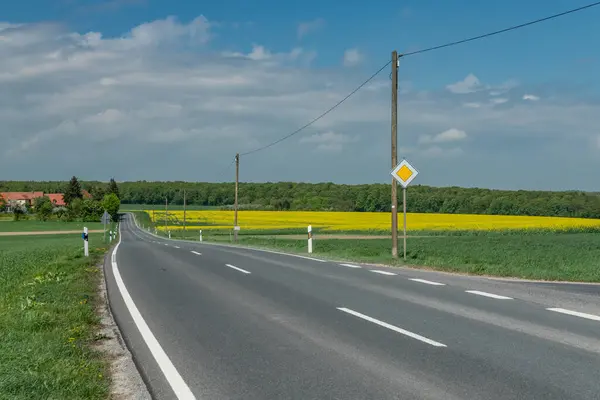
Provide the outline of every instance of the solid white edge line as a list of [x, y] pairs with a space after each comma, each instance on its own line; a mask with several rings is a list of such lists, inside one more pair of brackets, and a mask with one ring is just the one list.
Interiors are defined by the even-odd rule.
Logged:
[[203, 254], [195, 251], [191, 251], [191, 253], [198, 255], [202, 255]]
[[369, 270], [372, 272], [384, 275], [390, 275], [388, 276], [397, 275], [396, 273], [388, 272], [389, 271], [375, 270]]
[[119, 241], [112, 252], [111, 261], [113, 274], [121, 295], [130, 314], [141, 335], [172, 389], [179, 400], [195, 400], [196, 398], [175, 367], [148, 326], [129, 293], [120, 274], [116, 260], [117, 251], [121, 243], [121, 234], [119, 225]]
[[415, 278], [409, 278], [409, 280], [425, 284], [437, 286], [445, 286], [445, 284], [443, 283], [436, 282], [423, 279]]
[[239, 271], [246, 274], [250, 274], [252, 273], [248, 271], [243, 269], [230, 264], [224, 264], [228, 267]]
[[547, 308], [547, 310], [560, 313], [579, 317], [587, 319], [596, 321], [600, 321], [600, 316], [574, 311], [569, 310], [561, 308]]
[[368, 316], [353, 310], [347, 308], [341, 307], [337, 307], [338, 310], [342, 311], [355, 316], [376, 324], [396, 332], [418, 340], [436, 347], [447, 347], [446, 345], [409, 331]]
[[494, 294], [485, 292], [473, 290], [466, 290], [465, 292], [473, 294], [491, 298], [502, 300], [511, 300], [514, 298]]
[[362, 268], [361, 266], [350, 264], [344, 263], [342, 263], [339, 265], [351, 268]]

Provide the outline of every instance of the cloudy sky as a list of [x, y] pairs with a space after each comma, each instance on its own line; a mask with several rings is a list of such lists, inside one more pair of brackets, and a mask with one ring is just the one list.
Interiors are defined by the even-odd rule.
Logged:
[[[4, 5], [0, 17], [0, 179], [66, 179], [75, 174], [83, 179], [220, 181], [233, 179], [231, 164], [235, 153], [252, 151], [293, 132], [335, 104], [389, 60], [391, 50], [407, 52], [510, 26], [586, 4], [585, 0], [550, 0], [543, 2], [426, 1], [346, 1], [341, 9], [339, 2], [309, 0], [296, 4], [271, 0], [206, 2], [143, 0], [24, 0]], [[406, 157], [421, 173], [413, 183], [517, 189], [567, 189], [600, 190], [600, 55], [600, 6], [584, 12], [473, 43], [404, 58], [400, 61], [399, 130], [400, 157]], [[386, 69], [347, 102], [303, 131], [274, 146], [241, 158], [241, 181], [297, 181], [353, 183], [389, 182], [390, 178], [390, 68]]]

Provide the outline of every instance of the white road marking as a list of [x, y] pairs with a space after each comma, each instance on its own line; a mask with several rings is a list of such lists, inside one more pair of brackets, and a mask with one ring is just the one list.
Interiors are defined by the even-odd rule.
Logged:
[[569, 310], [561, 308], [547, 308], [547, 310], [556, 312], [570, 315], [579, 317], [596, 321], [600, 321], [600, 316], [574, 311]]
[[165, 246], [169, 246], [169, 244], [168, 243], [164, 243]]
[[368, 316], [353, 310], [347, 308], [339, 307], [337, 309], [381, 326], [396, 332], [418, 340], [436, 347], [447, 347], [446, 345], [409, 331]]
[[379, 270], [369, 270], [372, 272], [384, 275], [398, 275], [396, 274], [391, 272]]
[[491, 298], [504, 300], [513, 299], [513, 298], [505, 296], [498, 295], [490, 293], [472, 290], [466, 290], [465, 292], [482, 296], [489, 297]]
[[195, 251], [191, 251], [191, 253], [198, 255], [202, 255], [203, 254]]
[[121, 295], [128, 310], [141, 335], [172, 389], [179, 400], [195, 400], [196, 398], [175, 367], [148, 326], [129, 293], [120, 274], [116, 260], [117, 251], [121, 243], [121, 235], [119, 230], [119, 241], [112, 252], [111, 261], [113, 274]]
[[178, 246], [174, 246], [174, 248], [179, 249], [181, 248]]
[[427, 280], [416, 278], [409, 278], [409, 280], [416, 282], [432, 285], [437, 286], [444, 286], [445, 284], [437, 282]]
[[246, 274], [249, 274], [252, 273], [248, 271], [243, 269], [230, 264], [224, 264], [228, 267], [239, 271]]
[[343, 263], [339, 265], [351, 268], [361, 268], [363, 267], [359, 266], [351, 264], [349, 264]]

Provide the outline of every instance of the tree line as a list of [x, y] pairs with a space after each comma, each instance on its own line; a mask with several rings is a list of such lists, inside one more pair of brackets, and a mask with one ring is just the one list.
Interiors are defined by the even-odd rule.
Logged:
[[[515, 191], [452, 187], [435, 187], [416, 185], [408, 189], [407, 208], [409, 212], [549, 216], [600, 218], [600, 198], [597, 194], [578, 191]], [[390, 212], [391, 184], [379, 184], [346, 185], [330, 183], [315, 183], [271, 182], [265, 183], [239, 183], [239, 204], [241, 209], [333, 211], [355, 211]], [[208, 206], [228, 208], [234, 203], [234, 183], [158, 182], [138, 181], [118, 183], [118, 195], [121, 204], [137, 204], [160, 205], [167, 199], [170, 204], [183, 205], [185, 189], [187, 205]], [[23, 191], [66, 192], [70, 182], [52, 181], [39, 182], [29, 181], [0, 181], [0, 191]], [[96, 200], [102, 199], [110, 185], [95, 180], [80, 183]]]

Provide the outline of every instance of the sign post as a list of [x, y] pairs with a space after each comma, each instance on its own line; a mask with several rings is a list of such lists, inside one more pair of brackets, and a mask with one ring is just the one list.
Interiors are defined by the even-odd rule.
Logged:
[[88, 233], [88, 229], [89, 228], [85, 227], [83, 229], [82, 237], [84, 241], [84, 256], [87, 257], [89, 256], [89, 250]]
[[407, 236], [407, 217], [406, 194], [406, 190], [408, 186], [412, 181], [418, 174], [418, 171], [407, 161], [404, 158], [391, 172], [391, 174], [400, 184], [403, 188], [403, 245], [404, 259], [406, 262]]
[[312, 231], [312, 227], [310, 224], [308, 227], [308, 252], [310, 255], [313, 251], [313, 244]]

